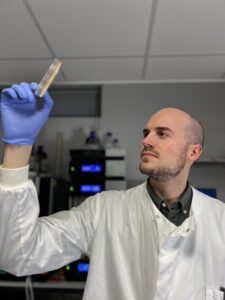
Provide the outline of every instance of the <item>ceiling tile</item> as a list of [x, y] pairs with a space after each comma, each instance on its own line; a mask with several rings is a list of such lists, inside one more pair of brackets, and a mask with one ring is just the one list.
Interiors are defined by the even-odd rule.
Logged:
[[210, 56], [203, 57], [150, 57], [149, 59], [148, 66], [145, 79], [149, 80], [156, 79], [163, 80], [172, 79], [176, 80], [187, 79], [220, 79], [225, 70], [225, 56], [212, 57]]
[[126, 58], [120, 59], [115, 58], [113, 59], [85, 59], [63, 60], [63, 68], [66, 75], [69, 81], [93, 81], [124, 80], [139, 80], [141, 76], [143, 61], [143, 59], [139, 58]]
[[1, 39], [0, 56], [1, 59], [12, 58], [25, 58], [46, 57], [50, 57], [50, 54], [44, 42], [27, 10], [21, 0], [1, 0], [0, 9], [0, 35]]
[[[28, 60], [24, 61], [20, 60], [21, 61], [0, 61], [0, 65], [2, 70], [7, 70], [7, 72], [0, 72], [0, 81], [1, 83], [10, 82], [19, 82], [26, 81], [30, 82], [34, 81], [39, 82], [52, 62], [51, 60], [47, 61], [48, 60], [32, 60], [28, 61]], [[59, 73], [55, 79], [55, 81], [61, 81], [62, 77], [60, 73]]]
[[98, 0], [93, 1], [89, 0], [75, 0], [77, 1], [67, 0], [62, 1], [60, 0], [28, 0], [39, 21], [47, 37], [57, 56], [62, 57], [68, 57], [118, 56], [122, 56], [143, 55], [145, 51], [149, 20], [152, 0], [116, 0], [112, 1]]
[[225, 53], [225, 40], [224, 36], [225, 20], [225, 1], [221, 0], [173, 0], [167, 1], [159, 0], [155, 24], [150, 49], [150, 54], [164, 55], [175, 54], [218, 54]]

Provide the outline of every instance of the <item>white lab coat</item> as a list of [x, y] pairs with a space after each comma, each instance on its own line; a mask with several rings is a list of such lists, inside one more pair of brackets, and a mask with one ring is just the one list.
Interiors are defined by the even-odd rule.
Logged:
[[179, 227], [171, 224], [154, 206], [147, 191], [145, 183], [126, 191], [110, 191], [101, 193], [89, 198], [79, 207], [47, 217], [38, 218], [38, 201], [33, 183], [27, 180], [27, 167], [18, 171], [15, 177], [15, 171], [0, 169], [0, 268], [17, 275], [25, 275], [44, 272], [58, 268], [80, 258], [83, 253], [89, 256], [91, 265], [86, 285], [83, 299], [90, 300], [222, 300], [224, 294], [219, 290], [221, 286], [225, 287], [225, 205], [220, 201], [211, 198], [193, 189], [193, 197], [190, 217]]

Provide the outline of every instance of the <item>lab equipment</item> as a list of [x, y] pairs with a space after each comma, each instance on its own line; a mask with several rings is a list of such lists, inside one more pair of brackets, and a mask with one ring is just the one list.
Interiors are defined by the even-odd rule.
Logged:
[[70, 198], [76, 198], [76, 203], [82, 202], [82, 198], [84, 195], [83, 201], [86, 197], [86, 196], [93, 195], [104, 190], [116, 189], [117, 190], [122, 190], [126, 188], [126, 160], [125, 162], [126, 153], [125, 149], [119, 148], [97, 149], [88, 149], [76, 149], [70, 150], [70, 156], [71, 158], [69, 166], [69, 173], [70, 177], [69, 190]]
[[38, 88], [35, 93], [35, 95], [39, 97], [43, 97], [44, 94], [47, 90], [58, 73], [61, 67], [62, 63], [61, 61], [56, 58], [55, 58], [45, 74], [39, 84]]
[[113, 148], [121, 148], [119, 142], [120, 141], [116, 138], [114, 138], [112, 144], [113, 144]]
[[82, 196], [86, 196], [95, 194], [104, 190], [105, 184], [105, 151], [102, 149], [88, 149], [78, 149], [70, 150], [70, 156], [71, 158], [69, 168], [70, 182], [69, 187], [69, 191], [70, 195]]
[[64, 269], [65, 279], [68, 281], [86, 281], [88, 272], [90, 267], [89, 259], [87, 257], [83, 257], [83, 258], [71, 263], [68, 265], [64, 267]]
[[100, 141], [95, 130], [91, 130], [93, 131], [90, 131], [89, 135], [85, 141], [85, 149], [99, 149], [101, 148]]
[[113, 136], [112, 132], [108, 131], [108, 133], [107, 131], [103, 139], [103, 145], [105, 149], [110, 148], [114, 147], [113, 146]]
[[200, 188], [201, 187], [197, 188], [198, 190], [207, 195], [213, 198], [217, 198], [217, 192], [216, 188], [208, 188], [202, 187]]
[[37, 169], [38, 173], [46, 173], [48, 171], [47, 160], [47, 155], [45, 151], [44, 152], [44, 147], [41, 145], [39, 145], [36, 152], [37, 165]]

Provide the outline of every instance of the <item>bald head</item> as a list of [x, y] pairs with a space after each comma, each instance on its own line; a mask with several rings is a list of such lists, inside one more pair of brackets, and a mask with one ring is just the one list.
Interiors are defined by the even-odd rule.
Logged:
[[204, 131], [202, 126], [199, 121], [194, 118], [190, 116], [190, 123], [187, 127], [187, 137], [190, 144], [200, 144], [202, 147], [204, 143]]
[[167, 107], [169, 108], [164, 108], [154, 114], [152, 117], [161, 117], [166, 119], [171, 118], [177, 122], [175, 123], [179, 126], [184, 126], [184, 128], [188, 144], [199, 144], [203, 147], [204, 139], [204, 131], [202, 126], [198, 120], [193, 117], [189, 114], [182, 110], [175, 108]]

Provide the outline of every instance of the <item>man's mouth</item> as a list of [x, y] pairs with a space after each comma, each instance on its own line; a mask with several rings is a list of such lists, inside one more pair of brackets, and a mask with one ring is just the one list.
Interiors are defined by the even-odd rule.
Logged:
[[146, 150], [143, 150], [141, 153], [141, 157], [148, 156], [158, 158], [158, 154], [154, 152]]

